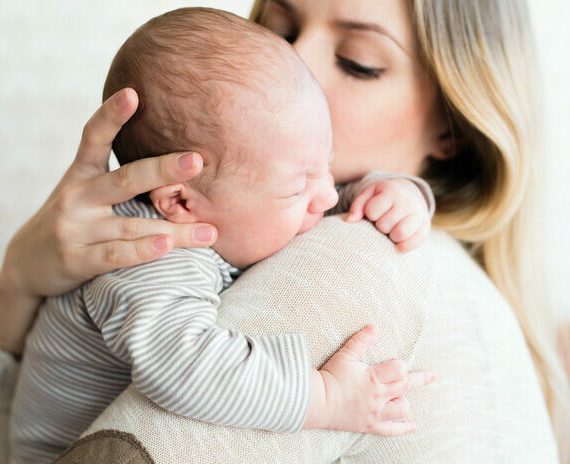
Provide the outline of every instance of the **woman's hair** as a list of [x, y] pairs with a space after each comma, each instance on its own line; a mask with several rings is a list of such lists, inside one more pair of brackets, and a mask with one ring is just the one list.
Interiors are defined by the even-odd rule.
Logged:
[[444, 161], [428, 160], [423, 175], [433, 187], [438, 204], [434, 223], [468, 245], [474, 256], [511, 305], [522, 329], [539, 377], [549, 412], [557, 430], [560, 447], [566, 440], [563, 422], [568, 420], [568, 385], [556, 347], [556, 330], [547, 274], [548, 267], [547, 222], [543, 215], [546, 209], [539, 187], [546, 184], [546, 155], [539, 144], [541, 111], [540, 105], [538, 65], [527, 4], [524, 0], [459, 1], [455, 0], [408, 0], [411, 14], [424, 64], [439, 86], [443, 101], [448, 111], [452, 133], [456, 144], [454, 158]]
[[[540, 265], [547, 261], [544, 244], [538, 241], [537, 227], [546, 224], [538, 215], [545, 209], [538, 197], [538, 182], [546, 183], [546, 178], [540, 174], [544, 171], [545, 158], [537, 143], [539, 111], [537, 64], [526, 1], [520, 0], [495, 0], [473, 1], [443, 0], [407, 0], [411, 19], [415, 29], [422, 62], [438, 86], [448, 114], [455, 147], [455, 155], [446, 161], [427, 160], [422, 174], [433, 188], [438, 206], [434, 221], [435, 226], [448, 232], [465, 244], [512, 306], [531, 352], [552, 420], [557, 423], [558, 413], [567, 414], [568, 385], [556, 352], [554, 318], [551, 312], [546, 274]], [[251, 18], [258, 21], [267, 0], [256, 0]]]

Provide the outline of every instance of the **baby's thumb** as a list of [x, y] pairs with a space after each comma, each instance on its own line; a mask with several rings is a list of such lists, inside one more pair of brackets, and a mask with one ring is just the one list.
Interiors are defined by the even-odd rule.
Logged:
[[356, 222], [361, 220], [364, 216], [364, 208], [366, 204], [374, 195], [374, 186], [370, 186], [358, 194], [354, 200], [351, 206], [346, 219], [347, 222]]
[[355, 360], [361, 361], [367, 353], [374, 342], [376, 338], [375, 328], [371, 323], [364, 328], [351, 336], [338, 352], [341, 353], [345, 356]]

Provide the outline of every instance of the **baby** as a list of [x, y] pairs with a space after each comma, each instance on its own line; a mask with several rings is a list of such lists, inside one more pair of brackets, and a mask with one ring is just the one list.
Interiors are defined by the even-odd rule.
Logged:
[[[219, 239], [211, 249], [176, 249], [159, 261], [101, 275], [72, 292], [45, 302], [27, 342], [12, 415], [12, 449], [14, 462], [52, 462], [131, 382], [152, 401], [174, 413], [218, 424], [290, 432], [305, 428], [325, 428], [394, 435], [413, 431], [413, 424], [392, 421], [403, 418], [387, 405], [407, 393], [406, 383], [416, 388], [434, 379], [427, 373], [407, 373], [392, 361], [369, 367], [360, 361], [370, 341], [370, 328], [363, 330], [319, 370], [312, 369], [304, 336], [297, 334], [242, 334], [216, 325], [220, 294], [239, 275], [239, 271], [279, 251], [297, 235], [314, 227], [339, 198], [328, 169], [332, 156], [332, 137], [326, 100], [319, 86], [289, 45], [263, 28], [223, 11], [184, 8], [153, 19], [136, 31], [120, 49], [111, 66], [104, 90], [105, 99], [120, 88], [133, 87], [141, 97], [138, 111], [116, 137], [113, 148], [121, 164], [146, 156], [176, 151], [197, 151], [204, 157], [203, 173], [189, 182], [157, 188], [144, 197], [115, 206], [119, 215], [184, 222], [206, 222], [217, 226]], [[395, 182], [405, 185], [413, 207], [403, 209], [406, 215], [415, 214], [429, 218], [430, 192], [420, 180], [390, 180], [390, 176], [376, 175], [362, 183], [339, 189], [347, 205], [358, 195], [361, 211], [377, 187]]]

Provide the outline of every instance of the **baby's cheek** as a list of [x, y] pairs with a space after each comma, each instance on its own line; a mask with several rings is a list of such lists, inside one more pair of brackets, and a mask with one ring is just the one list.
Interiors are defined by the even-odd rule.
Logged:
[[317, 225], [322, 219], [323, 217], [323, 213], [318, 213], [320, 214], [307, 214], [297, 234], [301, 234], [311, 229]]

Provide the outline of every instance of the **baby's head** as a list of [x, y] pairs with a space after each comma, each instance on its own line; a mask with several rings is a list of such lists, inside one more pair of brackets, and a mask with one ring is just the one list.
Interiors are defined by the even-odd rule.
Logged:
[[173, 152], [196, 151], [205, 159], [202, 174], [190, 181], [153, 190], [147, 197], [166, 219], [176, 222], [208, 222], [218, 227], [218, 240], [213, 248], [235, 266], [245, 267], [267, 257], [281, 249], [297, 234], [305, 231], [317, 224], [326, 210], [335, 205], [337, 198], [328, 169], [332, 148], [330, 121], [326, 99], [313, 77], [289, 44], [261, 27], [229, 13], [205, 8], [183, 8], [152, 19], [136, 31], [121, 48], [114, 59], [105, 84], [104, 100], [123, 87], [133, 87], [139, 94], [139, 109], [114, 140], [113, 149], [121, 165], [140, 158]]

